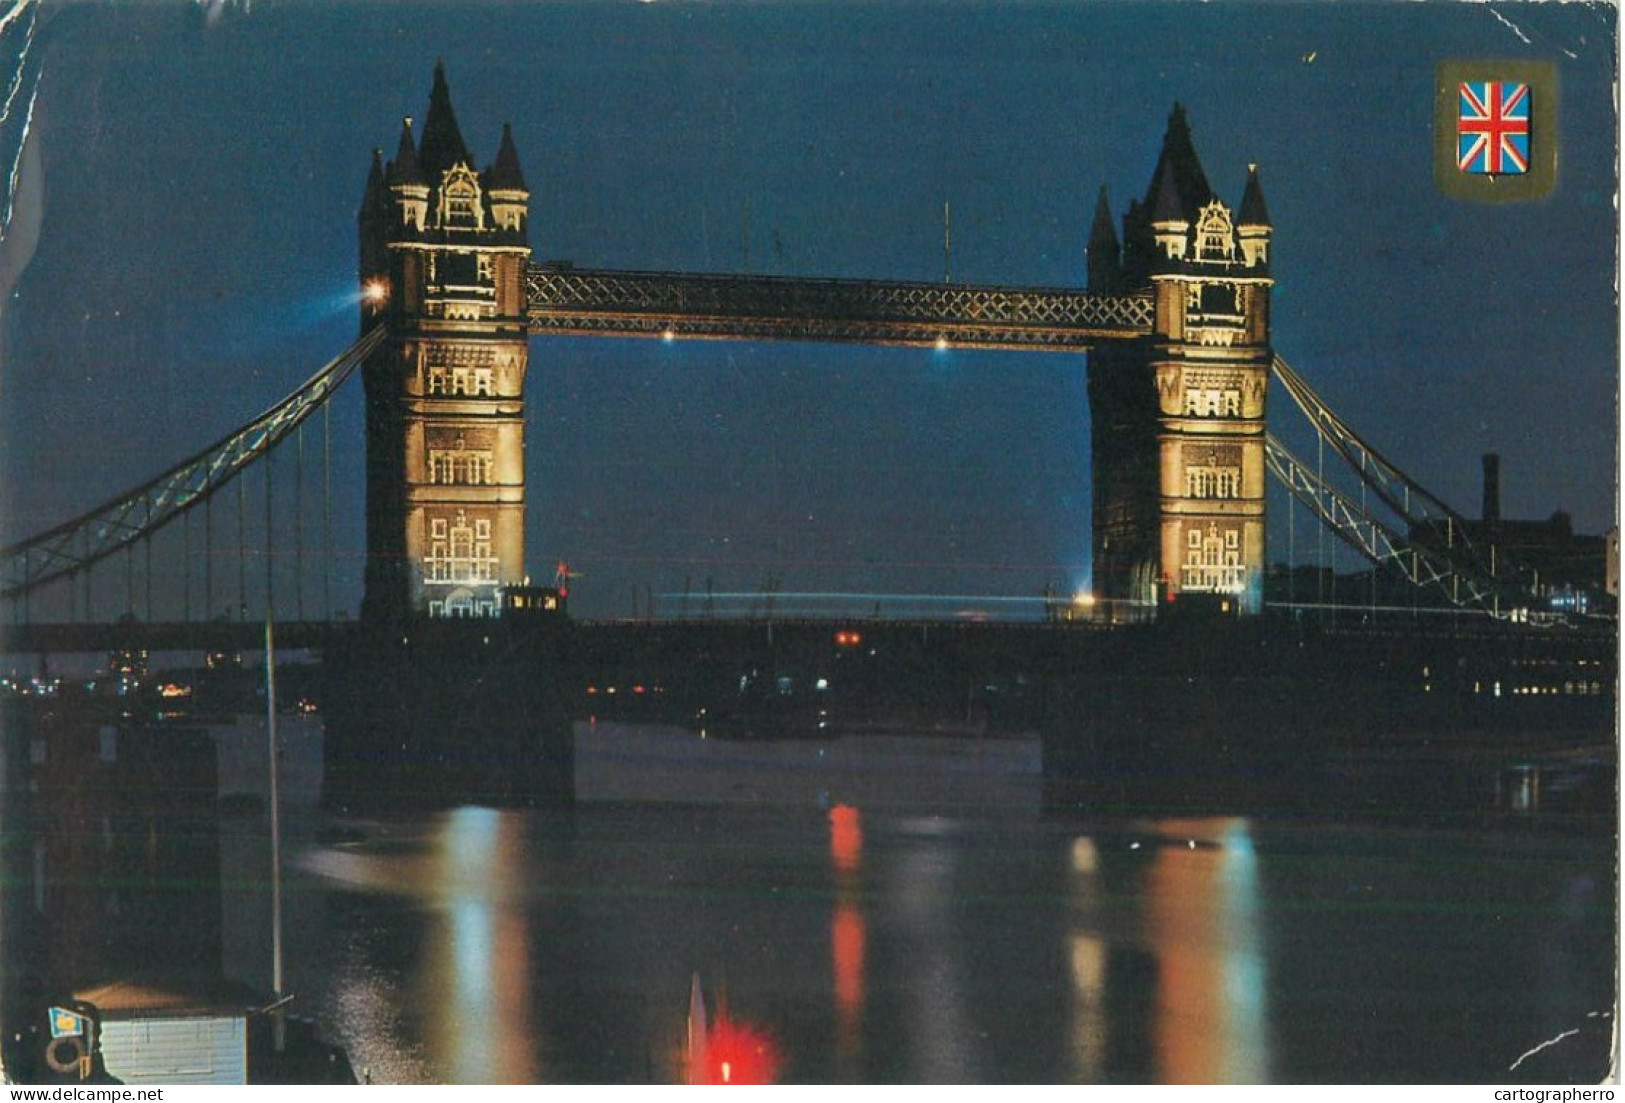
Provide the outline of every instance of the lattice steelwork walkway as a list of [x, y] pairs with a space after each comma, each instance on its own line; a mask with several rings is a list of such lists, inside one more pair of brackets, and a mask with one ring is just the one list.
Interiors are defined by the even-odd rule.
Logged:
[[736, 275], [704, 275], [582, 269], [532, 264], [526, 272], [530, 331], [539, 334], [829, 341], [909, 346], [1083, 351], [1103, 340], [1133, 338], [1151, 333], [1153, 304], [1149, 293], [1107, 296], [1066, 289]]

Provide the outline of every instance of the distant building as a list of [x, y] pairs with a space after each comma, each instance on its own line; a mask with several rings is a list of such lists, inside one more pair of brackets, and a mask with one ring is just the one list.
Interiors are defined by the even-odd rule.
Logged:
[[1485, 567], [1497, 578], [1526, 590], [1556, 612], [1588, 613], [1597, 611], [1595, 606], [1604, 595], [1617, 595], [1617, 554], [1610, 553], [1610, 540], [1618, 537], [1575, 533], [1571, 516], [1560, 509], [1544, 520], [1509, 520], [1502, 516], [1500, 502], [1500, 458], [1494, 453], [1483, 455], [1483, 494], [1480, 520], [1463, 522], [1456, 533], [1443, 533], [1436, 527], [1426, 530], [1412, 529], [1411, 540], [1437, 547], [1451, 541], [1472, 546]]

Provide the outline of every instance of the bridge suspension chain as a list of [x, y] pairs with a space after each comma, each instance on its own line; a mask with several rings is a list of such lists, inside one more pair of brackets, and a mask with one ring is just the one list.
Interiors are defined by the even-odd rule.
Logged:
[[1330, 445], [1359, 479], [1415, 533], [1425, 534], [1427, 541], [1442, 546], [1451, 561], [1480, 574], [1497, 576], [1506, 574], [1511, 565], [1495, 564], [1493, 553], [1476, 546], [1470, 535], [1471, 527], [1459, 513], [1404, 472], [1358, 435], [1308, 384], [1285, 360], [1277, 356], [1273, 360], [1272, 371], [1324, 442]]
[[1527, 609], [1528, 595], [1496, 583], [1479, 572], [1462, 570], [1455, 562], [1425, 544], [1400, 535], [1369, 510], [1335, 488], [1310, 466], [1292, 453], [1271, 434], [1265, 434], [1265, 459], [1270, 471], [1295, 499], [1307, 505], [1328, 529], [1377, 566], [1395, 567], [1413, 586], [1434, 588], [1456, 607], [1472, 609], [1505, 619]]
[[215, 494], [255, 461], [266, 455], [325, 403], [387, 336], [381, 325], [366, 334], [264, 413], [158, 476], [74, 518], [35, 536], [0, 549], [0, 597], [17, 597], [47, 583], [84, 570], [147, 537]]
[[1534, 572], [1473, 541], [1471, 523], [1360, 437], [1283, 358], [1274, 357], [1271, 371], [1306, 417], [1323, 443], [1329, 444], [1356, 477], [1399, 520], [1402, 530], [1387, 524], [1366, 508], [1365, 502], [1356, 503], [1333, 488], [1318, 470], [1300, 461], [1273, 436], [1266, 438], [1266, 461], [1272, 473], [1298, 501], [1304, 502], [1328, 529], [1378, 566], [1393, 566], [1413, 585], [1439, 590], [1454, 606], [1477, 609], [1497, 618], [1517, 617], [1556, 622], [1565, 618], [1531, 612], [1536, 603]]

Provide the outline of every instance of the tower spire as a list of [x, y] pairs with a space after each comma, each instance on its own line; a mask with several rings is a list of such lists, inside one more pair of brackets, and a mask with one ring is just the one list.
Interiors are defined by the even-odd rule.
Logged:
[[495, 162], [487, 175], [487, 187], [494, 190], [528, 191], [512, 136], [511, 124], [504, 122], [502, 136]]
[[1236, 223], [1236, 233], [1246, 263], [1249, 267], [1257, 265], [1267, 266], [1270, 240], [1272, 228], [1258, 176], [1257, 164], [1250, 164], [1248, 177]]
[[361, 216], [365, 218], [377, 211], [387, 199], [384, 181], [384, 172], [381, 149], [375, 147], [372, 152], [372, 157], [363, 197]]
[[[1153, 221], [1163, 217], [1192, 221], [1196, 212], [1215, 197], [1195, 149], [1183, 104], [1176, 102], [1171, 111], [1159, 159], [1143, 204], [1153, 212]], [[1179, 207], [1178, 213], [1165, 215], [1157, 210], [1165, 191]]]
[[1258, 165], [1254, 163], [1249, 165], [1248, 177], [1238, 215], [1237, 226], [1271, 227], [1270, 217], [1267, 210], [1258, 176]]
[[391, 187], [403, 184], [420, 184], [426, 182], [414, 145], [411, 131], [412, 119], [408, 115], [403, 120], [395, 158], [391, 163], [388, 174], [388, 183]]
[[436, 64], [428, 111], [425, 120], [422, 140], [419, 151], [420, 164], [431, 182], [438, 181], [445, 170], [460, 162], [472, 167], [473, 161], [461, 135], [452, 106], [443, 61]]

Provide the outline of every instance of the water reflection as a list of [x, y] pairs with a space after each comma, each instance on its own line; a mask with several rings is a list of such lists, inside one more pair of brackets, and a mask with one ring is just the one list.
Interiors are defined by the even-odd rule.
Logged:
[[529, 1083], [540, 1078], [531, 1016], [529, 931], [519, 891], [524, 882], [526, 857], [521, 816], [465, 806], [446, 815], [432, 839], [428, 886], [436, 902], [436, 919], [428, 925], [423, 953], [422, 994], [430, 1058], [458, 1083]]
[[860, 898], [862, 847], [861, 815], [858, 808], [838, 804], [829, 813], [830, 851], [836, 887], [831, 927], [832, 968], [836, 1015], [836, 1067], [841, 1079], [851, 1080], [861, 1066], [861, 1027], [864, 998], [867, 925]]
[[[379, 829], [363, 844], [313, 848], [301, 867], [325, 894], [327, 933], [300, 948], [328, 959], [299, 979], [303, 1004], [339, 1020], [333, 1033], [377, 1079], [480, 1083], [681, 1081], [685, 1000], [698, 970], [712, 995], [713, 1025], [739, 1011], [729, 1076], [752, 1075], [766, 1038], [791, 1082], [1207, 1083], [1371, 1079], [1461, 1080], [1501, 1073], [1528, 1048], [1589, 1021], [1609, 988], [1594, 962], [1613, 959], [1609, 864], [1569, 854], [1560, 845], [1347, 831], [1259, 833], [1247, 820], [1116, 822], [1085, 831], [1054, 823], [908, 817], [864, 807], [755, 809], [632, 805], [584, 807], [566, 820], [471, 809]], [[1550, 1057], [1574, 1068], [1579, 1035], [1524, 1062], [1519, 1077]]]
[[1104, 1059], [1110, 1026], [1105, 1008], [1105, 987], [1107, 946], [1103, 939], [1095, 935], [1075, 933], [1071, 940], [1069, 959], [1072, 980], [1077, 1000], [1073, 1018], [1073, 1044], [1074, 1078], [1082, 1083], [1096, 1083], [1104, 1079]]
[[1181, 1084], [1260, 1083], [1269, 1080], [1269, 1042], [1264, 1005], [1265, 959], [1257, 919], [1258, 912], [1256, 862], [1244, 820], [1221, 821], [1173, 821], [1160, 825], [1166, 838], [1146, 876], [1146, 929], [1158, 956], [1159, 974], [1154, 1048], [1159, 1082]]
[[973, 1083], [978, 1081], [976, 1032], [965, 997], [966, 980], [960, 972], [967, 963], [962, 934], [954, 929], [953, 920], [959, 902], [955, 868], [964, 846], [946, 821], [936, 818], [905, 822], [906, 835], [896, 849], [890, 875], [881, 886], [881, 897], [890, 907], [901, 945], [900, 966], [890, 972], [904, 987], [901, 1031], [909, 1041], [902, 1077], [912, 1083]]
[[[1267, 968], [1261, 929], [1256, 856], [1245, 820], [1196, 820], [1159, 822], [1142, 833], [1076, 837], [1069, 848], [1073, 922], [1066, 944], [1072, 991], [1072, 1074], [1080, 1082], [1251, 1083], [1267, 1081], [1270, 1073], [1270, 1041], [1264, 997]], [[1133, 937], [1124, 937], [1117, 903], [1133, 902], [1129, 916]]]

